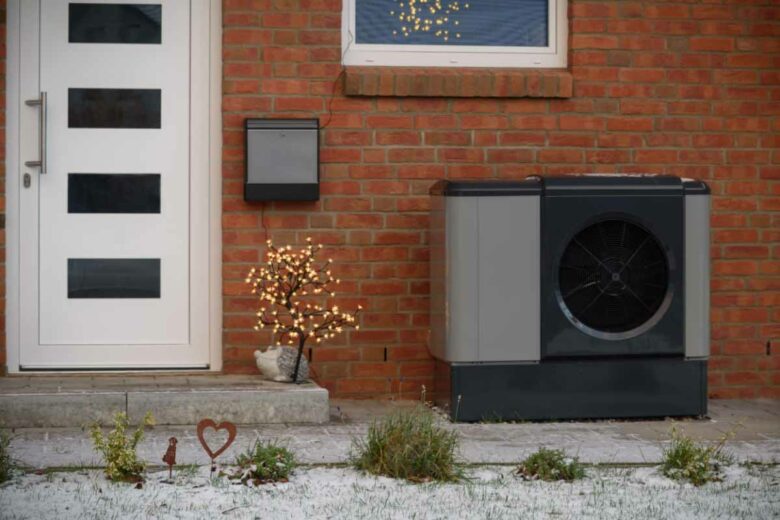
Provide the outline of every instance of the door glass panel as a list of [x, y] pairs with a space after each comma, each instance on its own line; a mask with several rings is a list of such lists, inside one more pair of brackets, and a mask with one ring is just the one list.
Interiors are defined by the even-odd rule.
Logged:
[[68, 213], [160, 213], [160, 174], [93, 174], [71, 173], [68, 177]]
[[161, 128], [161, 89], [103, 89], [69, 88], [68, 93], [68, 128]]
[[112, 43], [135, 44], [161, 44], [161, 28], [162, 6], [146, 4], [115, 4], [71, 3], [69, 7], [69, 43]]
[[72, 259], [67, 260], [68, 266], [68, 298], [74, 299], [81, 298], [160, 298], [160, 259]]

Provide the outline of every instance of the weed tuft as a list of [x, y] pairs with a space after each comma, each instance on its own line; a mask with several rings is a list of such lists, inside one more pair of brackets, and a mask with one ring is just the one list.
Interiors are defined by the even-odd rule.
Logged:
[[577, 458], [570, 457], [562, 450], [547, 449], [543, 447], [538, 450], [527, 457], [517, 468], [516, 473], [526, 480], [561, 481], [559, 480], [570, 482], [585, 477], [585, 471], [583, 465], [579, 462]]
[[13, 468], [13, 461], [10, 455], [10, 437], [5, 433], [0, 431], [0, 483], [4, 482], [10, 479]]
[[435, 416], [432, 411], [423, 406], [418, 406], [414, 410], [397, 412], [371, 425], [365, 439], [353, 439], [351, 462], [356, 468], [375, 475], [382, 475], [417, 482], [438, 481], [453, 482], [463, 479], [463, 469], [456, 459], [456, 454], [460, 441], [458, 433], [444, 428], [435, 424]]
[[154, 425], [154, 419], [151, 412], [147, 412], [138, 427], [128, 439], [126, 432], [129, 425], [129, 418], [125, 412], [117, 412], [114, 417], [114, 429], [104, 436], [100, 425], [96, 423], [91, 426], [90, 433], [95, 449], [102, 454], [106, 465], [105, 472], [107, 478], [114, 481], [139, 483], [143, 481], [143, 473], [146, 464], [138, 458], [136, 451], [137, 444], [143, 439], [144, 427]]
[[274, 482], [287, 482], [296, 464], [293, 453], [283, 446], [278, 445], [273, 441], [262, 442], [258, 439], [244, 454], [240, 454], [236, 460], [239, 470], [229, 478], [240, 480], [244, 484], [252, 483], [256, 485]]
[[710, 482], [722, 481], [722, 467], [731, 463], [731, 458], [724, 450], [725, 443], [733, 434], [728, 432], [716, 443], [712, 445], [707, 445], [696, 441], [689, 436], [684, 435], [673, 428], [671, 434], [671, 443], [663, 451], [661, 474], [671, 479], [684, 482], [689, 482], [697, 487]]

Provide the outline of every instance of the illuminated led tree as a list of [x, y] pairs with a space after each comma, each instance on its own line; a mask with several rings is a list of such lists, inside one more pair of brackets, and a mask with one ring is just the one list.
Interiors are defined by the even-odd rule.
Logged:
[[323, 297], [336, 297], [334, 286], [339, 284], [340, 280], [333, 277], [330, 269], [333, 259], [318, 263], [316, 256], [323, 245], [313, 245], [311, 239], [307, 237], [307, 245], [295, 252], [290, 245], [279, 248], [275, 247], [269, 239], [267, 243], [268, 248], [265, 265], [259, 268], [252, 268], [245, 282], [252, 285], [252, 293], [258, 295], [260, 302], [255, 330], [268, 327], [272, 329], [277, 345], [294, 345], [297, 341], [298, 349], [292, 381], [296, 383], [302, 354], [307, 341], [313, 340], [317, 345], [349, 328], [359, 329], [357, 318], [362, 306], [352, 313], [343, 311], [336, 305], [319, 304]]

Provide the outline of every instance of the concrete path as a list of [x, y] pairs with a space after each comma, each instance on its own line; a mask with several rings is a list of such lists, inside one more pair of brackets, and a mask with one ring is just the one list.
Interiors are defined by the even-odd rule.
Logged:
[[[588, 463], [654, 463], [659, 461], [663, 444], [668, 438], [671, 427], [675, 426], [698, 439], [714, 440], [733, 430], [736, 437], [727, 445], [737, 460], [780, 464], [780, 401], [724, 401], [710, 401], [710, 419], [682, 420], [563, 422], [505, 424], [492, 423], [470, 424], [446, 424], [462, 434], [462, 458], [469, 463], [515, 463], [527, 454], [541, 446], [564, 449]], [[413, 405], [409, 402], [332, 400], [331, 405], [331, 422], [323, 425], [285, 425], [239, 426], [236, 442], [218, 460], [231, 464], [237, 453], [244, 450], [256, 437], [280, 440], [292, 449], [302, 463], [342, 463], [347, 462], [352, 438], [363, 435], [371, 421], [396, 409]], [[51, 428], [47, 429], [18, 429], [13, 431], [12, 454], [22, 465], [34, 468], [88, 466], [100, 466], [100, 460], [94, 452], [86, 431], [78, 428]], [[194, 425], [150, 429], [139, 447], [140, 454], [152, 465], [161, 464], [161, 458], [167, 447], [169, 437], [176, 436], [178, 440], [178, 464], [208, 464], [208, 460], [197, 440]]]

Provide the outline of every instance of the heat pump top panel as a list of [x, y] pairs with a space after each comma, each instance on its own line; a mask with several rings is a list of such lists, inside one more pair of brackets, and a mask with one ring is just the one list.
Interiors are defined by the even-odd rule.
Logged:
[[541, 195], [541, 178], [529, 177], [520, 181], [448, 181], [444, 180], [436, 182], [430, 189], [430, 194], [434, 196], [457, 197], [467, 196], [472, 197], [505, 196]]

